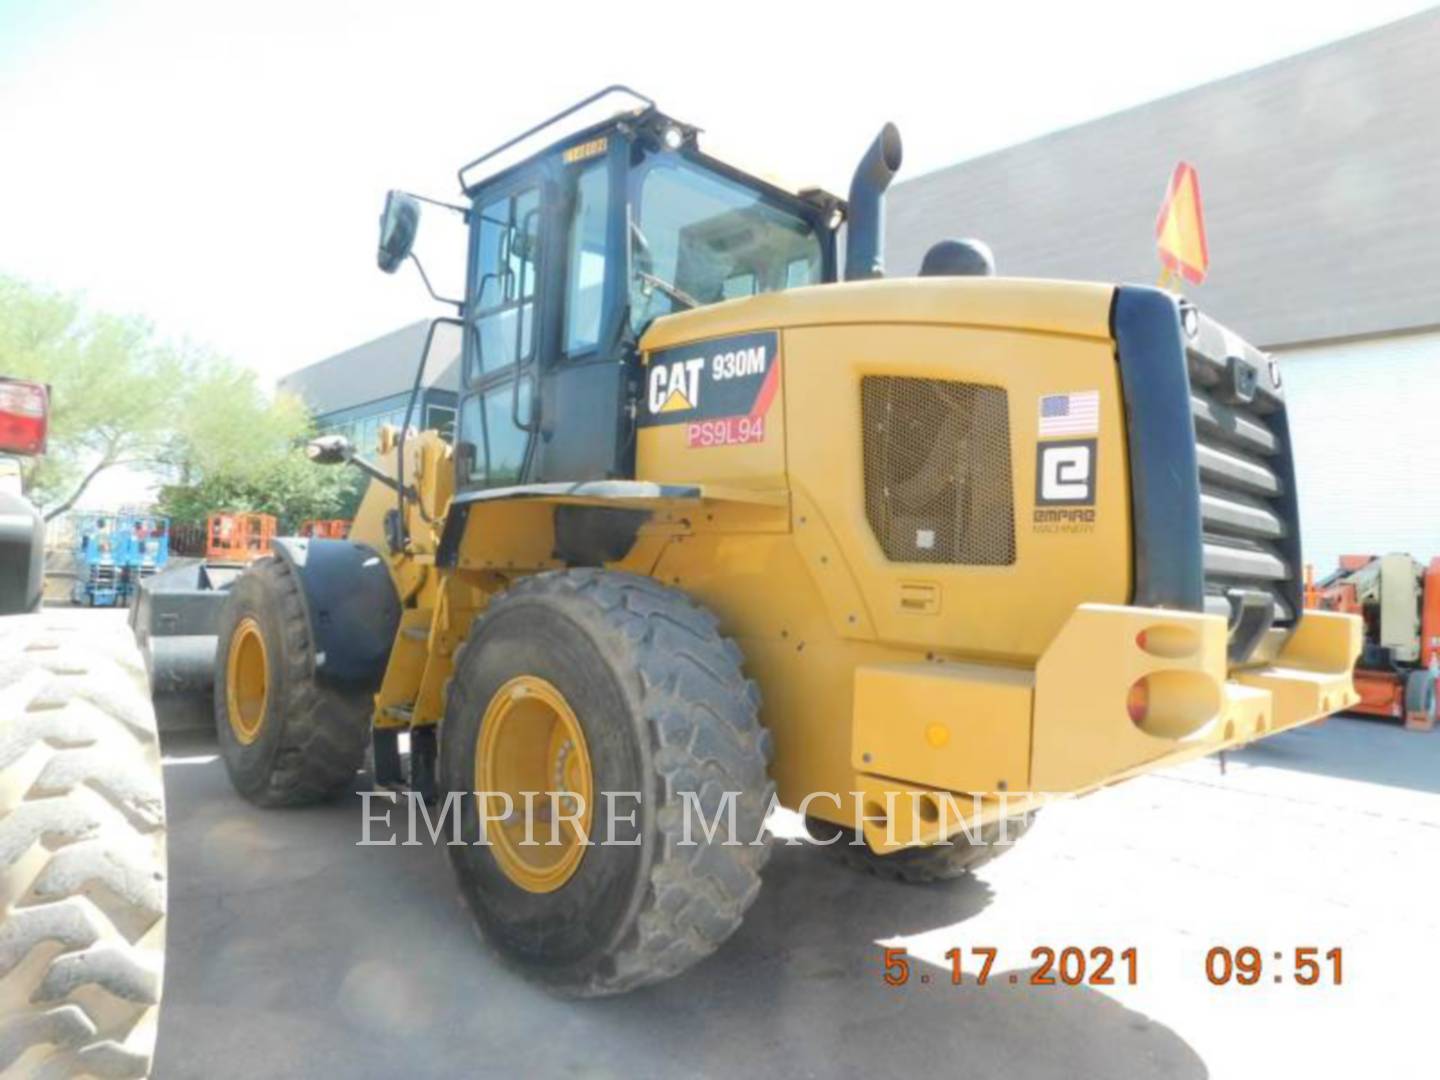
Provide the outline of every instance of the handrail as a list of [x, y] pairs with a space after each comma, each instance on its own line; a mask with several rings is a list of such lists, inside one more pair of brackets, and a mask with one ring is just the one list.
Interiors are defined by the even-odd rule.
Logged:
[[656, 104], [652, 99], [622, 84], [612, 84], [519, 134], [461, 167], [456, 173], [462, 192], [467, 192], [477, 184], [467, 180], [466, 173], [494, 157], [610, 95], [618, 93], [626, 94], [640, 102], [640, 108], [628, 111], [642, 111], [655, 108]]

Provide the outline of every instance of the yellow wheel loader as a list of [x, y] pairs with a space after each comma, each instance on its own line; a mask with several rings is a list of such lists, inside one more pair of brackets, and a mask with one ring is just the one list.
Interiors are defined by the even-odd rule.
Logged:
[[[1359, 622], [1301, 608], [1300, 543], [1286, 406], [1276, 363], [1179, 297], [1153, 288], [996, 277], [991, 253], [977, 241], [939, 241], [915, 278], [882, 276], [883, 195], [902, 158], [898, 133], [888, 125], [861, 161], [846, 201], [819, 190], [790, 190], [706, 155], [697, 131], [625, 88], [609, 88], [461, 169], [469, 244], [466, 292], [431, 329], [459, 335], [464, 374], [454, 447], [432, 432], [387, 431], [372, 459], [336, 436], [311, 444], [315, 461], [354, 463], [373, 477], [348, 540], [285, 540], [234, 583], [219, 622], [214, 703], [224, 759], [237, 789], [262, 806], [302, 804], [352, 790], [368, 750], [378, 785], [407, 784], [449, 814], [450, 853], [462, 892], [495, 949], [532, 977], [566, 994], [612, 994], [672, 976], [707, 955], [735, 930], [761, 884], [763, 823], [773, 795], [859, 866], [906, 881], [932, 881], [966, 873], [1024, 827], [1044, 795], [1078, 793], [1301, 724], [1350, 705]], [[388, 273], [410, 258], [422, 200], [392, 191], [382, 216], [378, 263]]]

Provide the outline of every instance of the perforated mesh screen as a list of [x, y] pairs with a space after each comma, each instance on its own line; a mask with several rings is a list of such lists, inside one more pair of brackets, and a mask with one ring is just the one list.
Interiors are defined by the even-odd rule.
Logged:
[[892, 561], [1002, 566], [1015, 561], [1015, 535], [1007, 393], [1004, 389], [948, 380], [870, 376], [861, 381], [866, 516], [886, 557]]

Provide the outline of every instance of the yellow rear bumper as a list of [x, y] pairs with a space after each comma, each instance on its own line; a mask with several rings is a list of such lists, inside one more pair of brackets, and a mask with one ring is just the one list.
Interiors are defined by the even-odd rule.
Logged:
[[1227, 629], [1221, 616], [1096, 604], [1079, 605], [1033, 670], [946, 663], [871, 665], [857, 669], [851, 756], [867, 806], [891, 806], [888, 820], [865, 821], [866, 837], [877, 851], [935, 841], [957, 831], [961, 824], [952, 813], [937, 821], [930, 792], [943, 793], [980, 793], [981, 817], [1022, 810], [1028, 800], [1084, 792], [1143, 772], [1243, 744], [1342, 710], [1358, 700], [1350, 674], [1363, 637], [1359, 618], [1309, 611], [1278, 653], [1263, 665], [1230, 670], [1226, 656]]

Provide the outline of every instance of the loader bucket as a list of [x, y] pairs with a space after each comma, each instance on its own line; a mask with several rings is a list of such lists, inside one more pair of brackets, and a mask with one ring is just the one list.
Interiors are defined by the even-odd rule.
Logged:
[[212, 722], [212, 696], [218, 620], [229, 588], [244, 567], [192, 562], [171, 567], [142, 581], [130, 608], [129, 619], [147, 667], [152, 695], [163, 728], [208, 727]]

